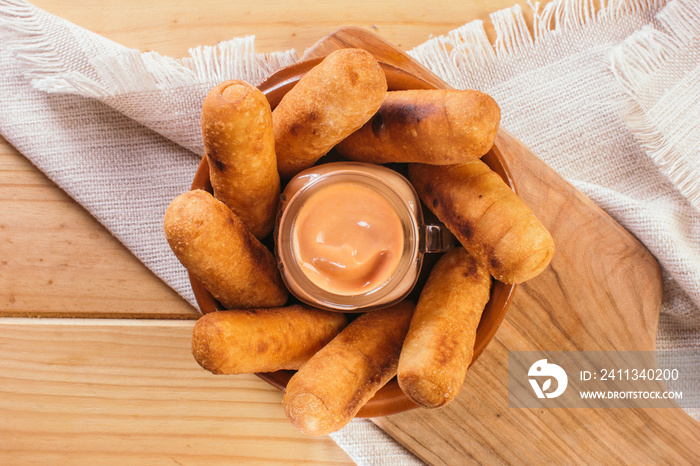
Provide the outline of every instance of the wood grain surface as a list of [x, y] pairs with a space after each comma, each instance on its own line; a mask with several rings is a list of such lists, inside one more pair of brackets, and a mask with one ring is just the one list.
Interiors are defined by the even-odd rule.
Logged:
[[107, 317], [120, 317], [197, 318], [198, 312], [138, 261], [135, 257], [87, 212], [9, 145], [2, 142], [0, 149], [0, 258], [0, 316]]
[[[419, 409], [372, 420], [422, 459], [431, 464], [461, 464], [466, 460], [482, 464], [638, 464], [642, 463], [695, 464], [700, 463], [700, 424], [678, 408], [654, 409], [517, 409], [508, 407], [508, 351], [654, 351], [662, 293], [660, 270], [656, 261], [643, 245], [591, 201], [565, 181], [502, 127], [495, 141], [508, 165], [518, 194], [531, 208], [552, 234], [557, 250], [549, 267], [537, 277], [519, 286], [503, 323], [492, 341], [469, 371], [463, 388], [456, 400], [441, 409]], [[365, 47], [399, 68], [407, 58], [391, 44], [366, 31], [352, 29], [329, 35], [307, 54], [308, 58], [347, 46]], [[427, 70], [412, 66], [410, 71], [439, 88], [447, 85]]]
[[0, 464], [14, 465], [29, 464], [191, 464], [276, 463], [354, 464], [329, 437], [311, 440], [290, 427], [282, 408], [280, 392], [251, 375], [233, 377], [215, 376], [199, 367], [190, 354], [191, 321], [152, 320], [148, 321], [43, 319], [38, 322], [17, 318], [0, 320]]
[[[207, 373], [191, 367], [183, 328], [177, 331], [167, 348], [178, 351], [188, 369], [177, 374], [194, 377], [194, 382], [178, 392], [184, 406], [211, 390], [220, 390], [205, 412], [216, 413], [215, 427], [222, 433], [224, 422], [236, 426], [237, 441], [225, 432], [210, 441], [206, 437], [211, 428], [204, 417], [173, 419], [166, 414], [175, 403], [134, 401], [123, 414], [128, 394], [135, 397], [134, 390], [124, 390], [123, 377], [147, 377], [135, 358], [130, 369], [105, 370], [95, 382], [79, 383], [73, 379], [87, 377], [84, 361], [96, 351], [93, 344], [115, 329], [101, 319], [95, 319], [76, 336], [72, 331], [73, 319], [60, 326], [44, 326], [46, 319], [25, 319], [21, 316], [78, 317], [119, 317], [141, 331], [144, 339], [150, 338], [152, 319], [196, 319], [199, 313], [151, 273], [103, 227], [0, 136], [0, 316], [12, 316], [0, 324], [0, 349], [4, 366], [0, 386], [4, 400], [0, 405], [0, 464], [173, 464], [173, 450], [180, 464], [228, 463], [349, 463], [347, 455], [328, 439], [303, 438], [286, 422], [281, 405], [265, 404], [262, 410], [258, 393], [281, 402], [281, 395], [256, 377], [233, 380], [229, 388], [195, 390]], [[490, 12], [516, 4], [527, 5], [525, 0], [444, 1], [437, 5], [415, 0], [340, 0], [332, 2], [296, 1], [211, 0], [206, 2], [159, 0], [138, 3], [124, 0], [33, 0], [34, 5], [126, 46], [180, 58], [192, 47], [212, 44], [238, 36], [255, 35], [258, 52], [296, 49], [300, 55], [322, 37], [343, 26], [354, 26], [376, 31], [405, 50], [470, 21], [485, 20], [488, 35], [495, 37], [487, 18]], [[235, 409], [221, 413], [219, 400], [235, 399]], [[111, 384], [113, 392], [96, 400], [95, 391]], [[143, 399], [164, 387], [139, 391]], [[147, 420], [136, 406], [151, 406]], [[182, 454], [182, 438], [193, 439], [185, 443], [186, 454]], [[178, 382], [162, 377], [163, 386]], [[110, 348], [121, 355], [119, 344]], [[98, 350], [110, 345], [98, 343]], [[114, 364], [104, 358], [100, 364]], [[170, 435], [159, 434], [165, 428]]]
[[[174, 318], [195, 319], [198, 312], [164, 284], [148, 270], [83, 209], [40, 172], [0, 136], [0, 265], [0, 316], [33, 316]], [[205, 2], [160, 0], [133, 2], [122, 0], [34, 0], [34, 5], [126, 46], [176, 57], [185, 56], [189, 48], [247, 35], [256, 35], [256, 51], [265, 52], [294, 49], [301, 55], [321, 38], [341, 27], [353, 26], [376, 32], [405, 51], [429, 39], [431, 35], [441, 35], [472, 20], [483, 20], [488, 34], [494, 38], [494, 31], [487, 18], [491, 12], [517, 4], [524, 6], [525, 17], [532, 17], [525, 1], [506, 0], [476, 1], [447, 0], [436, 4], [411, 0], [314, 2], [309, 0], [293, 2], [276, 0], [265, 2], [246, 0], [235, 1], [215, 0]]]
[[[217, 378], [198, 368], [189, 354], [189, 332], [198, 312], [154, 276], [105, 229], [0, 137], [0, 316], [0, 349], [0, 464], [115, 464], [350, 463], [348, 456], [328, 438], [310, 439], [298, 434], [284, 419], [280, 393], [253, 376]], [[698, 431], [686, 415], [656, 411], [612, 412], [506, 410], [504, 387], [490, 385], [505, 378], [504, 356], [507, 349], [541, 347], [561, 349], [588, 348], [589, 331], [605, 331], [599, 345], [630, 344], [645, 348], [654, 343], [656, 324], [653, 312], [658, 290], [652, 285], [636, 296], [637, 317], [619, 313], [616, 323], [632, 326], [629, 331], [614, 329], [602, 319], [564, 319], [554, 306], [558, 302], [607, 303], [606, 312], [614, 316], [623, 306], [609, 302], [605, 289], [576, 288], [564, 294], [554, 291], [563, 278], [577, 280], [579, 275], [562, 274], [565, 261], [579, 261], [582, 252], [558, 259], [551, 273], [527, 286], [516, 297], [509, 319], [468, 377], [465, 393], [444, 413], [419, 411], [376, 421], [383, 428], [429, 462], [537, 463], [554, 458], [559, 463], [614, 463], [655, 460], [679, 465], [698, 453], [686, 441]], [[413, 0], [313, 2], [309, 1], [213, 1], [36, 0], [31, 3], [127, 46], [178, 57], [185, 55], [188, 48], [246, 35], [255, 35], [259, 53], [295, 48], [300, 56], [320, 38], [341, 27], [355, 26], [377, 33], [403, 51], [475, 19], [485, 20], [487, 34], [494, 39], [494, 29], [488, 22], [489, 12], [527, 1], [499, 0], [426, 2]], [[619, 256], [619, 249], [602, 249], [591, 270], [623, 269], [621, 273], [595, 279], [628, 290], [630, 277], [640, 284], [652, 279], [648, 267], [636, 268], [638, 247], [625, 239], [630, 254]], [[596, 231], [598, 214], [578, 218], [575, 227], [560, 225], [562, 215], [550, 214], [558, 236]], [[586, 201], [573, 191], [524, 192], [563, 207]], [[537, 164], [525, 167], [534, 179], [551, 180], [547, 168]], [[554, 330], [543, 334], [528, 329], [537, 318]], [[459, 429], [445, 429], [445, 418], [459, 424]], [[677, 436], [677, 450], [669, 452], [670, 436]], [[59, 319], [26, 319], [21, 316], [51, 316]], [[612, 224], [613, 236], [625, 233]], [[119, 322], [101, 317], [120, 317]], [[76, 316], [94, 319], [63, 319]]]

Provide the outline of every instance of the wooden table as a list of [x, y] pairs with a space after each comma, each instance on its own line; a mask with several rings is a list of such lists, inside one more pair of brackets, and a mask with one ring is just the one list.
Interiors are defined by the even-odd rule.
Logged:
[[[346, 454], [329, 438], [310, 439], [295, 431], [288, 423], [281, 407], [281, 394], [253, 376], [219, 379], [198, 368], [189, 352], [189, 334], [199, 313], [153, 275], [98, 223], [11, 146], [0, 137], [0, 431], [0, 464], [164, 463], [189, 464], [252, 462], [289, 462], [352, 463]], [[489, 12], [526, 1], [496, 0], [426, 2], [417, 0], [270, 1], [235, 0], [127, 2], [123, 0], [34, 0], [35, 5], [127, 46], [177, 57], [185, 55], [188, 48], [246, 35], [255, 35], [259, 53], [294, 48], [301, 54], [321, 37], [343, 26], [358, 26], [375, 32], [405, 50], [475, 19], [488, 20]], [[493, 30], [487, 23], [487, 33], [493, 38]]]

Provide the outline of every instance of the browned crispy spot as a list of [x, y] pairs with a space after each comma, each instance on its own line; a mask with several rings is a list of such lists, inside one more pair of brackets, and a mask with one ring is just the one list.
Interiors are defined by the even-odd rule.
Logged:
[[394, 126], [398, 127], [418, 124], [421, 120], [436, 112], [435, 106], [425, 104], [418, 106], [414, 103], [409, 103], [402, 101], [385, 100], [378, 111], [371, 120], [371, 128], [374, 135], [378, 138], [384, 136], [390, 126]]
[[386, 126], [383, 117], [379, 111], [371, 118], [371, 128], [373, 133], [377, 138], [381, 138], [386, 131]]
[[404, 125], [408, 125], [416, 122], [416, 117], [418, 110], [415, 104], [405, 103], [401, 102], [385, 101], [378, 112], [388, 124]]
[[398, 364], [398, 359], [400, 350], [400, 346], [396, 348], [396, 354], [392, 355], [381, 362], [381, 365], [377, 365], [371, 358], [366, 358], [365, 363], [368, 365], [373, 365], [375, 369], [374, 371], [370, 371], [371, 375], [362, 385], [358, 387], [349, 401], [344, 410], [347, 413], [356, 412], [366, 393], [365, 387], [378, 385], [381, 380], [385, 377], [387, 373], [395, 371]]
[[221, 172], [225, 171], [227, 167], [225, 163], [221, 161], [217, 154], [213, 151], [209, 151], [208, 153], [207, 151], [207, 157], [210, 164], [214, 166], [214, 168], [220, 172]]
[[467, 278], [472, 277], [476, 277], [478, 273], [478, 267], [475, 261], [471, 260], [469, 262], [464, 269], [463, 274], [463, 276]]
[[440, 366], [445, 365], [453, 361], [455, 357], [458, 357], [460, 353], [460, 340], [451, 332], [445, 331], [439, 341], [441, 341], [440, 349], [436, 355], [435, 360]]
[[456, 229], [468, 240], [472, 238], [473, 232], [471, 222], [464, 218], [460, 215], [455, 215], [456, 223]]
[[433, 185], [429, 182], [426, 182], [423, 186], [423, 192], [425, 196], [425, 197], [429, 198], [433, 196], [435, 190]]
[[[456, 234], [463, 236], [467, 240], [471, 239], [473, 235], [473, 226], [471, 221], [463, 216], [454, 206], [452, 200], [449, 196], [439, 197], [438, 205], [441, 205], [440, 212], [435, 214], [446, 224], [452, 226]], [[438, 200], [437, 196], [433, 202], [435, 206], [435, 200]]]
[[257, 345], [257, 349], [256, 347], [258, 354], [260, 354], [265, 353], [268, 349], [269, 348], [269, 344], [268, 342], [264, 340], [260, 340]]
[[290, 126], [289, 131], [292, 135], [296, 135], [298, 134], [300, 129], [301, 129], [301, 124], [297, 122], [295, 122]]
[[245, 244], [245, 249], [249, 251], [256, 264], [259, 264], [260, 267], [265, 266], [268, 258], [267, 251], [264, 245], [257, 241], [252, 235], [247, 232], [240, 236]]

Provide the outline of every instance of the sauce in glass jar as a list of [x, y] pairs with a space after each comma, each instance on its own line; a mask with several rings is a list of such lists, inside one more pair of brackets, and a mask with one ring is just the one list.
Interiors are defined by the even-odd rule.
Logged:
[[439, 252], [449, 248], [443, 245], [435, 247], [432, 239], [445, 237], [446, 228], [435, 225], [424, 225], [420, 201], [410, 182], [396, 171], [382, 166], [353, 162], [335, 162], [315, 166], [300, 173], [291, 180], [282, 194], [275, 232], [275, 250], [283, 279], [292, 294], [305, 303], [317, 307], [344, 312], [360, 312], [388, 306], [405, 298], [416, 284], [425, 252]]

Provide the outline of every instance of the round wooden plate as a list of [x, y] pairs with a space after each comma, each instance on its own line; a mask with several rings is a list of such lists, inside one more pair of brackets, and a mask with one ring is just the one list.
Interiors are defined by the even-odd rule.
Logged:
[[[516, 286], [494, 281], [490, 299], [485, 308], [477, 330], [472, 365], [490, 341], [504, 318]], [[393, 414], [418, 407], [401, 390], [395, 377], [377, 392], [373, 398], [359, 411], [357, 417], [375, 417]], [[321, 61], [321, 57], [300, 62], [280, 70], [271, 75], [258, 86], [268, 99], [273, 110], [281, 99], [296, 83], [304, 74]], [[435, 89], [430, 83], [406, 71], [384, 63], [380, 63], [386, 75], [389, 90], [426, 89]], [[194, 277], [190, 275], [193, 292], [202, 313], [206, 313], [224, 310], [221, 306]], [[497, 146], [493, 147], [482, 159], [493, 170], [513, 189], [513, 183], [507, 166]], [[278, 371], [273, 373], [255, 374], [273, 386], [283, 391], [294, 371]], [[192, 184], [192, 189], [203, 189], [211, 192], [207, 159], [203, 157]]]

